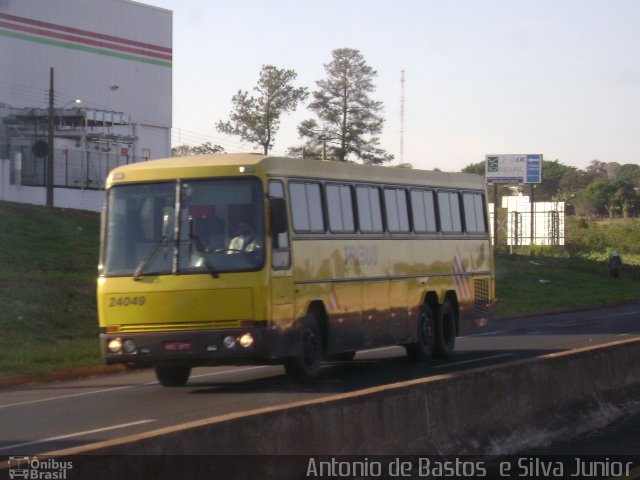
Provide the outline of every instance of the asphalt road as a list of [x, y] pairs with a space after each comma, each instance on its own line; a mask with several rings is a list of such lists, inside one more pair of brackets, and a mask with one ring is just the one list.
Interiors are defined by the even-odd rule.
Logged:
[[256, 408], [318, 398], [380, 385], [513, 361], [519, 359], [640, 336], [640, 303], [597, 310], [498, 321], [478, 334], [457, 338], [456, 353], [450, 360], [418, 364], [408, 363], [402, 348], [394, 347], [358, 353], [353, 362], [327, 364], [322, 370], [319, 380], [312, 385], [295, 384], [286, 378], [282, 366], [228, 367], [194, 369], [189, 382], [185, 387], [169, 389], [158, 385], [152, 370], [138, 370], [73, 381], [0, 389], [0, 456], [31, 455], [154, 430], [183, 423]]

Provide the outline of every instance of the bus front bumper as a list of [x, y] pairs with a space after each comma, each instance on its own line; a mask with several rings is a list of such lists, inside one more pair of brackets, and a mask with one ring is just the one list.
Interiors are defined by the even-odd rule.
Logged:
[[165, 332], [141, 333], [100, 333], [100, 341], [103, 358], [106, 364], [119, 364], [123, 363], [144, 365], [169, 364], [195, 366], [201, 365], [267, 363], [270, 358], [267, 338], [271, 332], [266, 328], [249, 328], [251, 329]]

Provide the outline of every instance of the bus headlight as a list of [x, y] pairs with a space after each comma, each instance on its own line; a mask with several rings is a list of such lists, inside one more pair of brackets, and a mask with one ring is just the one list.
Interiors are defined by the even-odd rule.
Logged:
[[107, 348], [110, 353], [115, 353], [113, 354], [121, 353], [123, 344], [122, 343], [122, 339], [120, 338], [114, 338], [108, 342]]
[[239, 338], [239, 344], [244, 348], [249, 348], [254, 343], [254, 339], [252, 335], [250, 333], [246, 333]]
[[231, 349], [235, 348], [236, 344], [236, 340], [235, 337], [228, 335], [230, 336], [226, 336], [223, 340], [223, 343], [226, 349]]
[[124, 353], [128, 354], [132, 354], [137, 352], [137, 347], [134, 341], [130, 339], [126, 339], [128, 340], [125, 340], [122, 346]]

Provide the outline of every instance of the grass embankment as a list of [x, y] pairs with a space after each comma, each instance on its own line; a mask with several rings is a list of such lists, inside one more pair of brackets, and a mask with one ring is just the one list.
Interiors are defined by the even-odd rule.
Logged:
[[95, 283], [98, 252], [99, 214], [75, 210], [49, 209], [28, 205], [0, 202], [0, 377], [15, 374], [37, 374], [100, 363], [95, 301]]
[[[74, 210], [63, 210], [0, 202], [0, 377], [19, 374], [38, 376], [50, 372], [101, 364], [95, 298], [95, 286], [99, 232], [99, 214]], [[501, 317], [637, 299], [640, 282], [640, 239], [637, 243], [632, 240], [640, 237], [640, 222], [624, 221], [603, 225], [569, 221], [567, 227], [567, 248], [537, 249], [535, 256], [528, 248], [514, 255], [502, 253], [496, 255], [497, 313]], [[622, 276], [618, 281], [609, 278], [605, 262], [611, 244], [619, 250], [625, 263]], [[584, 251], [598, 251], [597, 256]]]
[[554, 256], [533, 256], [500, 254], [496, 255], [496, 284], [497, 312], [500, 317], [505, 317], [532, 313], [556, 311], [575, 308], [601, 305], [629, 300], [640, 299], [640, 266], [628, 263], [637, 259], [621, 254], [626, 263], [623, 267], [621, 277], [616, 280], [609, 277], [606, 258], [593, 258], [593, 256], [569, 256], [565, 254]]
[[[591, 222], [575, 217], [565, 217], [565, 247], [518, 247], [515, 254], [500, 253], [495, 256], [497, 314], [502, 317], [598, 305], [640, 299], [638, 288], [640, 284], [640, 219], [616, 219]], [[624, 264], [620, 280], [610, 279], [607, 265], [608, 257], [612, 250], [619, 250]]]

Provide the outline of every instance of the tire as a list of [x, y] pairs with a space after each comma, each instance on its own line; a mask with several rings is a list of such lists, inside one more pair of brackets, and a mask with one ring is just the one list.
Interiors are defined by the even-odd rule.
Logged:
[[350, 352], [346, 352], [329, 355], [328, 358], [329, 361], [334, 361], [338, 362], [351, 361], [355, 358], [356, 352], [357, 351], [348, 351]]
[[156, 366], [155, 368], [156, 376], [161, 385], [168, 387], [177, 387], [184, 386], [187, 382], [191, 372], [191, 367], [171, 366]]
[[453, 353], [455, 348], [456, 330], [456, 317], [455, 312], [449, 301], [445, 300], [439, 309], [434, 331], [435, 334], [433, 354], [434, 358], [444, 359], [450, 357]]
[[424, 362], [431, 358], [433, 354], [434, 344], [434, 318], [430, 307], [425, 304], [419, 309], [419, 313], [416, 325], [417, 331], [417, 339], [416, 343], [406, 345], [405, 347], [408, 358], [414, 362]]
[[301, 329], [301, 334], [300, 351], [298, 355], [288, 358], [285, 362], [285, 371], [289, 377], [299, 381], [307, 382], [316, 378], [319, 372], [322, 358], [322, 338], [320, 329], [315, 314], [310, 311], [302, 322]]

